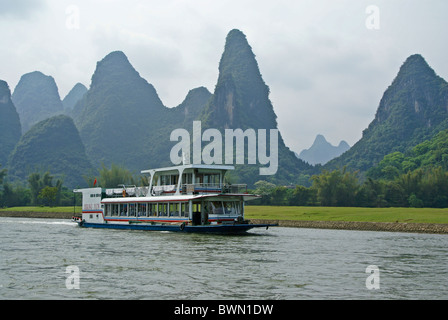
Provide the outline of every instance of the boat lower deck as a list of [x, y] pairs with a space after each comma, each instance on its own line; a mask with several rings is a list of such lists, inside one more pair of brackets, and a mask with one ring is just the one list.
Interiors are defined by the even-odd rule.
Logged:
[[92, 223], [83, 221], [78, 222], [79, 227], [92, 228], [99, 228], [114, 229], [131, 230], [154, 231], [186, 232], [187, 233], [209, 233], [228, 234], [243, 233], [254, 228], [265, 228], [267, 229], [272, 226], [278, 226], [275, 224], [225, 224], [193, 225], [180, 224], [133, 224], [105, 223]]

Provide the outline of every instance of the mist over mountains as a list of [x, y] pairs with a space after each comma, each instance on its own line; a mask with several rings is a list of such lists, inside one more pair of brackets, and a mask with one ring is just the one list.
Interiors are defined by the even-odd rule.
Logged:
[[[0, 80], [0, 164], [9, 169], [8, 178], [23, 181], [31, 172], [48, 170], [54, 175], [64, 177], [64, 184], [69, 187], [84, 186], [83, 175], [92, 174], [102, 165], [117, 164], [137, 173], [141, 170], [163, 166], [171, 166], [170, 151], [176, 142], [170, 141], [170, 134], [174, 129], [183, 128], [191, 132], [193, 120], [201, 120], [203, 129], [214, 128], [223, 133], [225, 129], [278, 129], [277, 117], [269, 97], [269, 88], [264, 81], [253, 52], [244, 34], [239, 30], [233, 29], [227, 35], [223, 53], [219, 62], [219, 75], [213, 93], [204, 87], [191, 89], [181, 104], [173, 108], [166, 107], [160, 99], [154, 86], [140, 75], [122, 51], [111, 52], [98, 62], [88, 89], [83, 84], [76, 84], [62, 102], [54, 79], [37, 71], [23, 75], [11, 96], [7, 83]], [[311, 175], [319, 173], [322, 167], [313, 165], [319, 163], [326, 169], [341, 168], [347, 165], [348, 169], [365, 171], [379, 163], [385, 155], [395, 151], [404, 151], [434, 136], [442, 130], [448, 128], [448, 84], [434, 72], [420, 55], [412, 55], [406, 60], [381, 100], [374, 120], [363, 133], [363, 137], [351, 148], [343, 142], [337, 148], [330, 145], [322, 136], [318, 136], [312, 147], [302, 154], [300, 159], [286, 146], [279, 131], [279, 161], [278, 170], [274, 176], [259, 176], [258, 171], [259, 165], [236, 165], [236, 171], [229, 177], [232, 182], [253, 184], [259, 180], [266, 180], [281, 185], [290, 185], [306, 183]]]

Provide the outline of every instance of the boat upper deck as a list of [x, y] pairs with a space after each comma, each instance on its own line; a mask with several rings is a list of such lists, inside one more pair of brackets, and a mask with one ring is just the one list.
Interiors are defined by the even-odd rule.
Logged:
[[[259, 196], [248, 194], [247, 184], [230, 184], [225, 181], [225, 173], [229, 170], [234, 170], [234, 166], [208, 165], [192, 165], [186, 165], [140, 171], [145, 174], [149, 174], [149, 186], [142, 187], [121, 185], [116, 188], [98, 188], [98, 194], [92, 193], [90, 197], [94, 196], [102, 198], [135, 198], [131, 201], [136, 201], [144, 199], [147, 201], [169, 201], [194, 199], [198, 196], [243, 196], [244, 200], [249, 200], [257, 198]], [[82, 190], [77, 190], [74, 192], [79, 192]]]
[[[149, 186], [143, 187], [120, 185], [115, 188], [96, 188], [94, 192], [90, 192], [86, 195], [90, 197], [109, 198], [135, 198], [145, 198], [146, 201], [155, 201], [159, 200], [168, 201], [175, 201], [175, 199], [192, 199], [198, 196], [242, 196], [244, 200], [251, 200], [259, 197], [248, 193], [247, 184], [231, 184], [226, 182], [224, 175], [229, 170], [233, 170], [234, 166], [206, 165], [196, 165], [195, 164], [164, 168], [147, 170], [141, 172], [145, 174], [149, 174]], [[75, 192], [82, 192], [82, 189], [76, 189]]]
[[247, 193], [247, 184], [228, 184], [225, 180], [225, 175], [227, 171], [234, 170], [234, 166], [216, 165], [188, 164], [178, 166], [156, 169], [145, 170], [140, 172], [150, 175], [149, 180], [148, 196], [179, 195], [212, 194], [243, 194]]

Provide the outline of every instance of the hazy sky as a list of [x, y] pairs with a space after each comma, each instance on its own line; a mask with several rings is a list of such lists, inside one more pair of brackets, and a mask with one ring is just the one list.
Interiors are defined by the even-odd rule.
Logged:
[[90, 0], [0, 0], [0, 26], [2, 42], [0, 52], [0, 79], [7, 81], [12, 92], [23, 74], [37, 70], [55, 78], [62, 99], [78, 81], [88, 87], [97, 62], [111, 51], [122, 50], [140, 75], [155, 87], [164, 104], [170, 108], [181, 103], [190, 89], [204, 85], [213, 93], [218, 76], [218, 67], [227, 34], [232, 28], [240, 29], [246, 36], [256, 56], [262, 75], [271, 92], [270, 97], [278, 118], [279, 128], [287, 145], [296, 152], [309, 147], [317, 134], [322, 134], [334, 145], [345, 139], [351, 146], [361, 138], [362, 132], [373, 119], [383, 93], [391, 83], [405, 59], [411, 54], [420, 53], [441, 77], [448, 80], [448, 1], [444, 0], [304, 0], [300, 1], [234, 0], [150, 0], [146, 1]]

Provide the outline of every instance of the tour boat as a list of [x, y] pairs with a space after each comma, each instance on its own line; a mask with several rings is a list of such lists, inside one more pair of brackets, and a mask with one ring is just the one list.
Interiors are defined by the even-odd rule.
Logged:
[[224, 176], [227, 171], [234, 170], [234, 166], [189, 164], [170, 167], [140, 171], [144, 174], [149, 174], [149, 187], [141, 187], [121, 185], [116, 188], [105, 189], [98, 187], [73, 190], [82, 194], [82, 217], [77, 219], [79, 226], [83, 227], [161, 231], [224, 233], [236, 233], [245, 232], [253, 228], [268, 228], [277, 224], [252, 224], [244, 218], [245, 202], [259, 198], [259, 196], [247, 193], [247, 185], [239, 184], [228, 184], [224, 182]]

